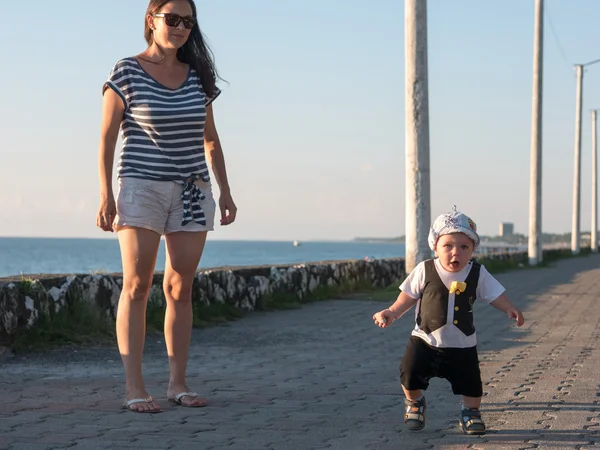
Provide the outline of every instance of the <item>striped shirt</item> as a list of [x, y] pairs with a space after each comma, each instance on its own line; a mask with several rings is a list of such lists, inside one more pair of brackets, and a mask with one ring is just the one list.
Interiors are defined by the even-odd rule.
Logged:
[[146, 72], [135, 58], [129, 57], [118, 61], [111, 71], [103, 89], [112, 88], [124, 102], [124, 116], [121, 123], [121, 135], [123, 143], [117, 168], [117, 177], [129, 177], [165, 181], [173, 181], [185, 184], [182, 200], [184, 201], [184, 216], [182, 225], [193, 219], [202, 224], [204, 216], [198, 201], [204, 197], [193, 181], [199, 178], [205, 181], [211, 181], [204, 151], [204, 130], [206, 119], [206, 108], [221, 92], [216, 87], [213, 96], [209, 97], [205, 94], [196, 71], [190, 67], [188, 77], [180, 87], [171, 89], [159, 83]]

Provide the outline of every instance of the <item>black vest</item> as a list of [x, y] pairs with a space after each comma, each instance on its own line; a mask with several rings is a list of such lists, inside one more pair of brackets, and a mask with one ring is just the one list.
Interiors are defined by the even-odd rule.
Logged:
[[[425, 282], [420, 303], [420, 307], [416, 322], [420, 329], [428, 334], [446, 325], [448, 314], [449, 290], [442, 281], [436, 269], [434, 260], [430, 259], [424, 262], [425, 272]], [[466, 292], [455, 293], [455, 299], [453, 319], [454, 325], [459, 328], [467, 337], [475, 333], [472, 309], [475, 300], [481, 265], [473, 260], [471, 269], [465, 281], [466, 285]]]

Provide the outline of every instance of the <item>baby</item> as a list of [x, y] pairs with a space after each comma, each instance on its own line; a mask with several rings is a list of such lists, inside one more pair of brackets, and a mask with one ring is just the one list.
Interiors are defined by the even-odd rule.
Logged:
[[451, 213], [440, 215], [430, 228], [429, 244], [437, 257], [419, 263], [400, 286], [401, 293], [392, 306], [373, 315], [373, 320], [380, 328], [387, 328], [416, 304], [415, 318], [416, 322], [401, 362], [400, 379], [405, 396], [406, 412], [403, 418], [408, 429], [414, 431], [423, 429], [425, 422], [426, 401], [422, 391], [426, 390], [432, 377], [445, 378], [450, 382], [454, 395], [462, 395], [460, 422], [463, 432], [470, 435], [484, 434], [486, 429], [479, 410], [483, 390], [476, 344], [476, 336], [473, 320], [473, 304], [476, 299], [486, 302], [516, 320], [517, 327], [524, 324], [523, 315], [504, 294], [504, 287], [482, 266], [471, 258], [480, 241], [475, 223], [468, 217], [455, 209]]

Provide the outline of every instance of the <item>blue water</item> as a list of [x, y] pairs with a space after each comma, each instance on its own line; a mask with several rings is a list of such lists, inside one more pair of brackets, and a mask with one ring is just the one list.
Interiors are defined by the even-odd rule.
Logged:
[[[43, 273], [54, 274], [88, 273], [101, 271], [106, 272], [121, 272], [122, 268], [118, 243], [116, 239], [73, 239], [51, 238], [0, 238], [0, 277]], [[351, 259], [404, 257], [404, 244], [392, 243], [342, 242], [301, 242], [298, 247], [294, 247], [292, 242], [256, 241], [208, 241], [199, 268], [227, 266], [243, 266], [298, 263], [328, 260], [344, 260]], [[161, 241], [156, 270], [164, 270], [165, 253], [164, 241]]]

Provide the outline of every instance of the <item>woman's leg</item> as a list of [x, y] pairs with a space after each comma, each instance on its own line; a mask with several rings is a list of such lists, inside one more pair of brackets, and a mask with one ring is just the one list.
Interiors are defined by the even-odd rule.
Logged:
[[[170, 379], [167, 397], [174, 398], [177, 394], [190, 391], [186, 383], [186, 373], [193, 318], [191, 292], [193, 283], [206, 240], [207, 232], [176, 232], [166, 235], [166, 242], [167, 254], [163, 287], [167, 303], [164, 328], [165, 338], [169, 359]], [[202, 399], [190, 396], [185, 396], [179, 400], [186, 406], [203, 406], [206, 402]]]
[[[116, 326], [118, 345], [124, 366], [126, 379], [126, 400], [143, 399], [149, 397], [144, 385], [142, 374], [142, 357], [145, 339], [146, 323], [146, 307], [161, 236], [155, 232], [141, 228], [123, 227], [117, 232], [121, 250], [123, 270], [123, 286], [118, 306]], [[131, 404], [131, 409], [150, 411], [160, 411], [160, 407], [154, 401]]]

